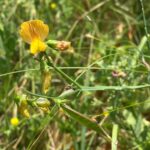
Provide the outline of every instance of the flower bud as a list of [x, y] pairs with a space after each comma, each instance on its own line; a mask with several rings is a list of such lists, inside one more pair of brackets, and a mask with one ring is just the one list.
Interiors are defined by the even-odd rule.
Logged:
[[53, 48], [60, 51], [65, 51], [71, 49], [69, 48], [73, 48], [71, 46], [71, 42], [67, 41], [61, 41], [53, 40], [49, 40], [47, 43], [49, 47]]
[[65, 41], [58, 41], [56, 47], [58, 50], [63, 51], [68, 50], [71, 46], [71, 42]]

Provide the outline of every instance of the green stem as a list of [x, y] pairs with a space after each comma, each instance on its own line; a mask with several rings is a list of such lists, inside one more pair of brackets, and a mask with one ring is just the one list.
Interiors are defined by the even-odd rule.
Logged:
[[81, 85], [79, 84], [71, 78], [61, 70], [53, 64], [46, 53], [44, 53], [46, 58], [48, 62], [48, 64], [49, 66], [54, 68], [54, 70], [64, 77], [66, 80], [72, 83], [77, 87], [80, 89], [82, 89]]
[[116, 124], [113, 125], [112, 138], [112, 144], [111, 142], [112, 145], [111, 150], [117, 150], [117, 141], [118, 129], [118, 125]]
[[142, 12], [143, 19], [145, 32], [147, 39], [147, 44], [149, 49], [150, 49], [149, 36], [148, 35], [147, 24], [145, 16], [144, 5], [143, 4], [143, 0], [140, 0]]

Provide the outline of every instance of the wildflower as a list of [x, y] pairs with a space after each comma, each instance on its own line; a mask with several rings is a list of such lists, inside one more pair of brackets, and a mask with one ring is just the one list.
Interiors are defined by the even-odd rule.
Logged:
[[10, 122], [13, 126], [17, 126], [19, 123], [19, 119], [16, 117], [12, 117], [14, 118], [11, 118]]
[[49, 29], [48, 25], [44, 24], [43, 21], [39, 20], [30, 20], [32, 21], [27, 21], [21, 24], [20, 34], [23, 40], [29, 44], [30, 44], [30, 50], [32, 54], [36, 54], [40, 52], [42, 52], [46, 50], [47, 45], [43, 42], [48, 35], [49, 31]]
[[53, 2], [53, 3], [50, 4], [50, 8], [52, 9], [56, 9], [57, 5], [57, 4]]

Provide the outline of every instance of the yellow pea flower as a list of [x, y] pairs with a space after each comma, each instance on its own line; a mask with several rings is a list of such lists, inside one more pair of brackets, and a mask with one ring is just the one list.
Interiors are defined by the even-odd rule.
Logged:
[[47, 45], [43, 42], [48, 35], [49, 31], [49, 29], [48, 25], [44, 24], [44, 22], [40, 20], [29, 20], [31, 21], [27, 21], [21, 24], [20, 34], [22, 38], [26, 43], [30, 44], [30, 50], [32, 54], [36, 54], [40, 52], [42, 52], [46, 50]]
[[13, 126], [17, 126], [19, 123], [19, 119], [16, 117], [12, 117], [14, 118], [11, 118], [10, 122]]

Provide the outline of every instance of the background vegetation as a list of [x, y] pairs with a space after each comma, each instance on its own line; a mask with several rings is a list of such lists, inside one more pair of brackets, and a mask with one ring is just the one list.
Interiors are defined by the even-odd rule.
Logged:
[[[141, 4], [142, 0], [76, 0], [59, 0], [55, 1], [49, 0], [0, 0], [0, 11], [0, 123], [0, 149], [18, 149], [16, 150], [28, 149], [45, 150], [49, 149], [56, 150], [107, 150], [112, 149], [129, 150], [133, 149], [146, 150], [150, 150], [150, 91], [149, 87], [150, 79], [149, 73], [150, 67], [149, 55], [150, 51], [148, 35], [146, 35], [145, 29], [149, 32], [150, 28], [150, 9], [149, 0], [143, 0], [143, 5], [146, 13], [143, 15]], [[78, 92], [66, 98], [68, 100], [67, 105], [78, 112], [86, 116], [98, 124], [102, 131], [94, 131], [91, 124], [87, 125], [87, 120], [82, 122], [82, 118], [76, 119], [77, 116], [69, 115], [62, 109], [56, 109], [52, 101], [49, 109], [54, 113], [44, 113], [36, 107], [29, 106], [31, 116], [28, 118], [23, 117], [17, 110], [16, 97], [19, 93], [25, 94], [31, 99], [36, 99], [36, 94], [41, 95], [41, 73], [39, 68], [39, 64], [28, 51], [29, 47], [21, 39], [18, 31], [22, 22], [33, 19], [39, 19], [47, 23], [50, 29], [50, 33], [48, 39], [64, 40], [71, 41], [75, 51], [61, 53], [57, 51], [49, 51], [49, 54], [56, 66], [63, 70], [65, 73], [84, 87], [83, 92]], [[59, 75], [51, 68], [52, 77], [50, 90], [46, 96], [53, 97], [57, 97], [63, 92], [71, 88], [68, 82]], [[19, 117], [19, 124], [16, 126], [10, 123], [11, 118], [15, 116]], [[147, 28], [145, 28], [143, 17], [145, 17], [147, 22]]]

